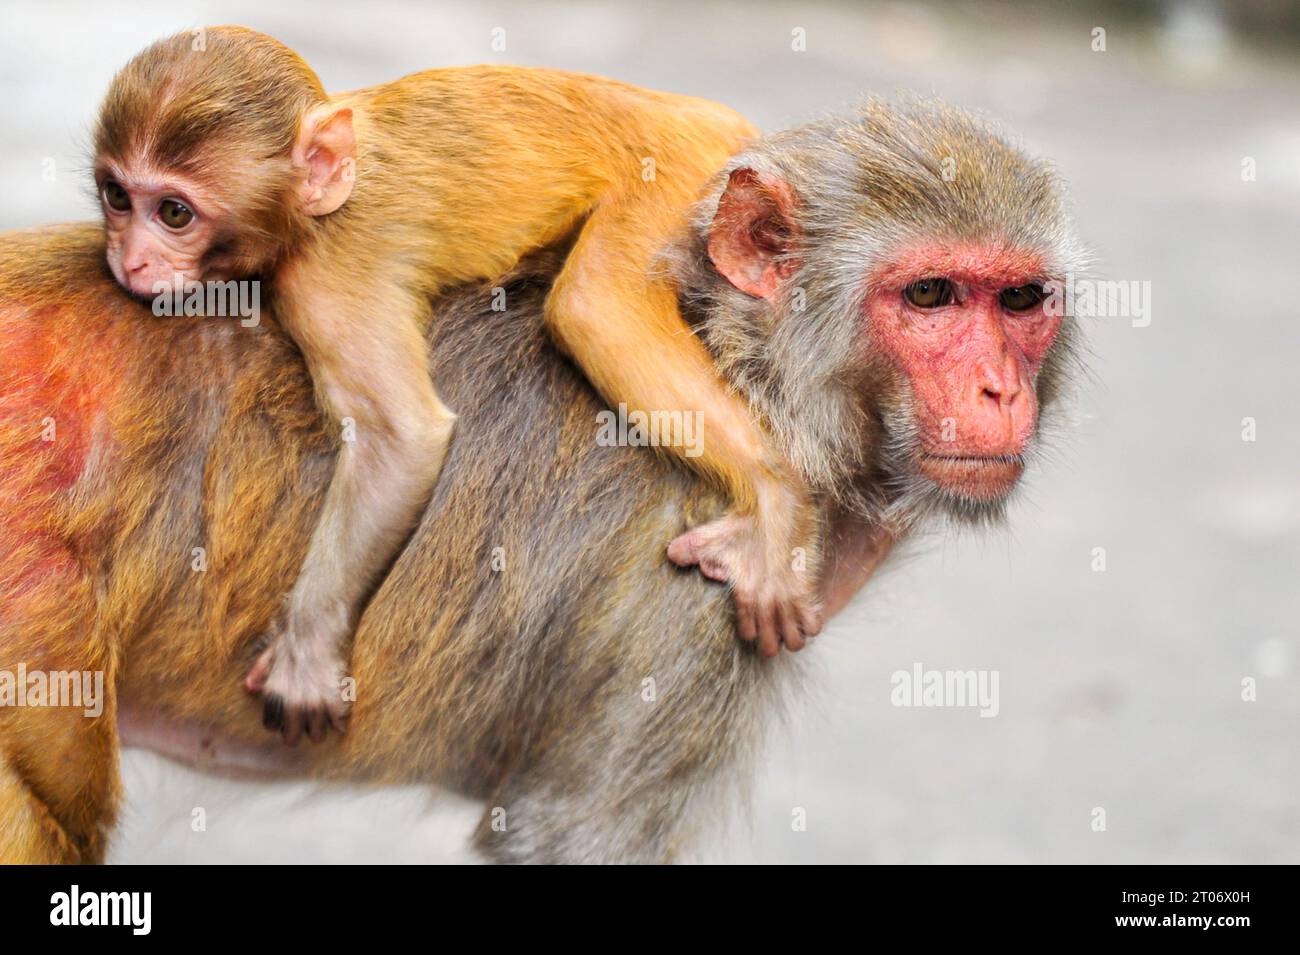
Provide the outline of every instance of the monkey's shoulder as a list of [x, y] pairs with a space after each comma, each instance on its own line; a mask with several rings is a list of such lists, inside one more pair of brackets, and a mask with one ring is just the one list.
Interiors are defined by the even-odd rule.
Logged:
[[110, 286], [115, 284], [105, 268], [105, 242], [102, 224], [86, 222], [46, 226], [8, 232], [0, 234], [0, 295], [23, 295], [55, 299], [61, 296], [67, 275], [102, 276], [103, 283]]

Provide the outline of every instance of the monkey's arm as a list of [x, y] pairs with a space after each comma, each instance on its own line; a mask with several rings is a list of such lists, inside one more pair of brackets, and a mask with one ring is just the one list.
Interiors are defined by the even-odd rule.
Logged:
[[[345, 100], [356, 109], [360, 142], [432, 128], [458, 130], [460, 149], [453, 142], [430, 158], [417, 138], [384, 155], [386, 160], [404, 163], [397, 181], [413, 198], [373, 225], [381, 233], [391, 232], [396, 217], [417, 219], [426, 239], [431, 287], [492, 277], [511, 267], [521, 255], [565, 236], [581, 221], [579, 236], [546, 304], [547, 325], [608, 403], [642, 412], [703, 413], [703, 445], [668, 445], [669, 452], [720, 484], [735, 503], [724, 519], [690, 529], [671, 544], [668, 557], [734, 587], [739, 632], [770, 656], [784, 644], [797, 650], [819, 626], [815, 595], [816, 551], [804, 488], [753, 420], [748, 407], [720, 377], [710, 356], [680, 316], [671, 284], [651, 278], [657, 255], [678, 235], [703, 187], [756, 132], [741, 116], [715, 103], [639, 89], [598, 77], [494, 67], [421, 74], [398, 83], [419, 107], [415, 121], [394, 130], [386, 104], [393, 93], [361, 92]], [[466, 155], [492, 157], [492, 175], [484, 177], [482, 165], [463, 161]], [[360, 157], [359, 189], [366, 188], [366, 168], [389, 169]]]
[[[278, 635], [245, 680], [249, 690], [266, 694], [264, 723], [270, 728], [280, 728], [291, 745], [305, 730], [315, 741], [324, 738], [327, 722], [341, 730], [348, 711], [340, 686], [347, 667], [343, 650], [363, 601], [415, 523], [438, 477], [456, 419], [437, 396], [428, 369], [428, 351], [420, 324], [428, 307], [396, 285], [384, 284], [382, 271], [367, 283], [354, 273], [345, 274], [346, 288], [332, 286], [319, 268], [285, 269], [277, 276], [280, 318], [304, 354], [319, 401], [342, 440], [334, 471], [301, 571], [286, 601]], [[352, 301], [366, 302], [367, 320], [359, 322]]]
[[653, 257], [676, 227], [689, 201], [685, 192], [647, 186], [640, 197], [601, 202], [586, 223], [546, 303], [546, 317], [553, 334], [609, 403], [637, 411], [701, 412], [703, 427], [699, 444], [668, 444], [668, 451], [721, 484], [733, 499], [733, 511], [718, 521], [690, 529], [670, 544], [669, 557], [681, 565], [698, 565], [705, 575], [733, 585], [739, 631], [744, 640], [758, 639], [760, 651], [773, 656], [782, 644], [797, 651], [821, 626], [813, 584], [815, 575], [814, 524], [803, 487], [755, 424], [747, 406], [721, 378], [708, 352], [682, 319], [670, 283], [648, 277]]

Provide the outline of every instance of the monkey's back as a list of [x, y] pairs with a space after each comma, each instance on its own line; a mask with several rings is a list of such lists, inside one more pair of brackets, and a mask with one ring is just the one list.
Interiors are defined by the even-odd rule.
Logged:
[[[494, 313], [489, 289], [459, 290], [436, 304], [432, 332], [439, 387], [460, 418], [447, 464], [428, 511], [360, 621], [353, 650], [357, 695], [350, 732], [312, 751], [316, 771], [330, 775], [449, 781], [475, 792], [514, 791], [516, 806], [533, 805], [537, 819], [557, 813], [626, 814], [633, 794], [657, 818], [680, 812], [747, 748], [786, 661], [762, 661], [735, 637], [727, 591], [665, 561], [664, 545], [689, 522], [718, 511], [722, 503], [695, 478], [646, 449], [597, 445], [599, 404], [590, 387], [546, 339], [540, 312], [557, 260], [543, 255], [506, 282], [508, 310]], [[332, 456], [299, 354], [271, 320], [248, 330], [233, 319], [158, 319], [102, 276], [102, 237], [91, 227], [7, 237], [0, 259], [0, 340], [21, 359], [1, 379], [0, 460], [25, 453], [26, 468], [0, 472], [0, 580], [4, 585], [0, 644], [35, 660], [53, 639], [94, 642], [125, 698], [172, 719], [194, 720], [249, 743], [265, 743], [257, 705], [240, 686], [260, 634], [297, 573], [329, 475]], [[57, 408], [66, 442], [38, 458], [31, 455], [36, 406]], [[535, 822], [533, 842], [564, 856], [562, 832]], [[32, 382], [40, 384], [39, 401], [10, 400]], [[95, 276], [70, 295], [68, 275]]]
[[327, 223], [349, 250], [392, 248], [413, 265], [412, 278], [431, 290], [498, 275], [515, 266], [520, 256], [559, 241], [599, 203], [651, 195], [646, 212], [674, 212], [663, 225], [649, 220], [644, 225], [666, 233], [653, 238], [661, 245], [706, 181], [756, 130], [733, 109], [708, 100], [640, 88], [603, 77], [544, 69], [488, 65], [423, 71], [386, 84], [340, 94], [335, 101], [353, 108], [358, 150], [353, 198]]

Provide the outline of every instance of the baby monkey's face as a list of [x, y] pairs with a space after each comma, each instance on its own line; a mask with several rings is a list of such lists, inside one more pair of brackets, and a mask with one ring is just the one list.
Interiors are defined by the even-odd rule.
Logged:
[[172, 289], [173, 283], [224, 279], [208, 260], [215, 236], [215, 212], [205, 200], [203, 190], [196, 184], [172, 175], [165, 176], [105, 163], [96, 169], [96, 183], [105, 218], [108, 264], [116, 280], [133, 295], [149, 299], [164, 289]]

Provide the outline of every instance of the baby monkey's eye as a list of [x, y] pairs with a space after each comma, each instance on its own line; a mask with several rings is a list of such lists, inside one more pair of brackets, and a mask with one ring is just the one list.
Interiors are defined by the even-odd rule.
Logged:
[[194, 217], [193, 212], [184, 203], [174, 199], [166, 199], [160, 204], [159, 213], [163, 224], [169, 228], [176, 230], [183, 228], [191, 222]]
[[999, 298], [1003, 307], [1010, 311], [1019, 312], [1028, 311], [1043, 301], [1045, 297], [1044, 289], [1039, 285], [1032, 284], [1005, 289], [1000, 293]]
[[907, 286], [903, 291], [904, 296], [909, 303], [918, 308], [929, 309], [951, 304], [954, 300], [954, 290], [952, 285], [947, 279], [939, 278], [930, 278], [915, 282]]
[[102, 188], [103, 199], [108, 206], [115, 211], [122, 212], [129, 211], [131, 207], [130, 198], [125, 189], [119, 184], [112, 180], [106, 180]]

